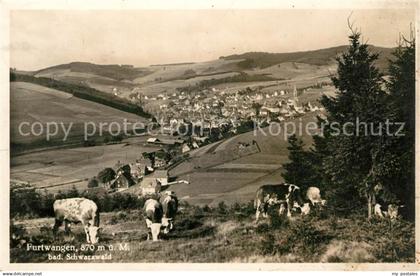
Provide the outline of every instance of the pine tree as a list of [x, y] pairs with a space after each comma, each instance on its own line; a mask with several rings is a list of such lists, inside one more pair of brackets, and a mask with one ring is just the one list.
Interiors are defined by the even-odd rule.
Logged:
[[[382, 181], [385, 173], [381, 166], [382, 159], [386, 150], [386, 140], [383, 135], [377, 135], [379, 130], [384, 130], [378, 126], [382, 126], [389, 117], [389, 111], [386, 94], [383, 90], [383, 76], [375, 66], [375, 62], [378, 58], [378, 54], [372, 53], [366, 43], [361, 42], [360, 33], [354, 30], [349, 37], [350, 45], [347, 51], [337, 58], [338, 65], [337, 76], [332, 78], [333, 83], [337, 90], [337, 95], [333, 97], [322, 96], [321, 102], [327, 110], [327, 120], [329, 124], [324, 129], [325, 140], [319, 139], [318, 144], [328, 148], [329, 155], [325, 157], [322, 163], [324, 176], [337, 208], [347, 212], [366, 204], [368, 217], [371, 217], [374, 200], [374, 187], [386, 183]], [[357, 127], [357, 121], [362, 123]], [[338, 130], [332, 126], [339, 126]]]
[[415, 156], [415, 66], [415, 42], [413, 34], [409, 40], [402, 37], [398, 46], [394, 52], [394, 59], [390, 61], [389, 74], [389, 79], [387, 85], [396, 121], [406, 123], [403, 131], [403, 135], [394, 139], [392, 150], [397, 158], [395, 163], [400, 167], [393, 171], [393, 182], [398, 183], [395, 188], [398, 197], [406, 206], [408, 211], [407, 216], [412, 219], [414, 218], [415, 200], [415, 170], [414, 166]]
[[302, 140], [296, 137], [296, 135], [292, 135], [287, 139], [289, 144], [287, 148], [289, 152], [289, 158], [290, 162], [283, 165], [284, 170], [286, 171], [282, 173], [282, 176], [286, 182], [298, 185], [301, 189], [305, 190], [309, 187], [315, 185], [313, 184], [318, 182], [315, 179], [317, 174], [315, 172], [313, 167], [314, 161], [312, 152], [304, 150], [304, 145]]

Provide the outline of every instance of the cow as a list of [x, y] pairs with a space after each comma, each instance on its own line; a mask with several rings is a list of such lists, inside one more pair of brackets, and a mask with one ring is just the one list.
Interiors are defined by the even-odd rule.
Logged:
[[326, 200], [324, 200], [321, 198], [320, 189], [316, 187], [310, 187], [307, 189], [306, 196], [307, 200], [309, 200], [312, 206], [321, 205], [321, 206], [325, 206], [326, 204]]
[[151, 198], [147, 200], [146, 201], [144, 205], [144, 216], [146, 221], [146, 225], [148, 229], [148, 233], [147, 238], [149, 240], [151, 234], [153, 242], [154, 241], [158, 241], [159, 239], [160, 230], [162, 226], [163, 210], [161, 203], [158, 200]]
[[272, 185], [270, 184], [261, 186], [256, 193], [256, 197], [254, 201], [254, 206], [256, 209], [256, 221], [257, 223], [261, 212], [263, 215], [263, 217], [268, 217], [267, 212], [269, 206], [280, 205], [279, 214], [282, 215], [287, 208], [287, 216], [291, 218], [291, 210], [296, 206], [302, 206], [304, 203], [301, 196], [301, 192], [299, 187], [293, 184], [282, 183], [284, 184], [280, 184]]
[[174, 192], [170, 191], [166, 191], [161, 195], [160, 200], [163, 210], [162, 225], [164, 228], [163, 232], [166, 234], [170, 232], [174, 228], [173, 223], [173, 221], [177, 212], [178, 208], [178, 200]]
[[399, 213], [399, 208], [403, 208], [405, 206], [403, 205], [391, 204], [387, 204], [381, 203], [383, 204], [377, 203], [376, 203], [374, 207], [374, 214], [379, 217], [382, 218], [387, 217], [393, 220], [397, 218]]
[[64, 222], [65, 228], [65, 232], [68, 233], [70, 229], [69, 228], [69, 223], [76, 223], [81, 222], [84, 228], [86, 235], [86, 239], [87, 243], [97, 244], [100, 238], [98, 238], [100, 229], [99, 224], [100, 217], [99, 216], [99, 210], [95, 202], [91, 200], [84, 198], [70, 198], [66, 199], [57, 200], [53, 203], [53, 207], [55, 215], [55, 223], [53, 229], [53, 233], [55, 237], [59, 228]]

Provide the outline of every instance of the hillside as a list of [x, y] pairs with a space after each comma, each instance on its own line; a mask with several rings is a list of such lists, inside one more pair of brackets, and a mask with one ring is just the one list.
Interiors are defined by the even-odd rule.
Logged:
[[[230, 206], [222, 204], [214, 208], [194, 206], [182, 203], [174, 223], [174, 231], [164, 236], [160, 242], [146, 241], [147, 230], [140, 206], [131, 205], [131, 209], [124, 209], [108, 213], [101, 212], [101, 223], [102, 229], [99, 244], [87, 250], [80, 250], [85, 242], [85, 235], [80, 224], [71, 227], [72, 234], [66, 236], [61, 228], [57, 241], [53, 238], [51, 226], [54, 219], [50, 217], [31, 219], [14, 219], [11, 223], [11, 231], [14, 235], [10, 242], [11, 246], [10, 257], [12, 262], [29, 262], [33, 263], [46, 262], [76, 262], [65, 258], [67, 254], [71, 256], [75, 255], [85, 259], [77, 262], [112, 262], [133, 263], [145, 262], [168, 263], [176, 262], [197, 263], [231, 262], [306, 263], [318, 262], [331, 263], [404, 262], [414, 262], [415, 250], [414, 243], [414, 224], [403, 220], [399, 221], [377, 220], [368, 221], [361, 215], [354, 215], [347, 218], [335, 217], [332, 210], [325, 209], [304, 217], [296, 215], [290, 220], [272, 214], [271, 219], [263, 219], [257, 225], [254, 221], [255, 214], [252, 204], [237, 204]], [[68, 245], [78, 249], [78, 253], [69, 247], [61, 252], [36, 252], [25, 249], [27, 243], [50, 245]], [[62, 256], [61, 260], [48, 260], [49, 255]], [[109, 259], [87, 259], [102, 257]], [[109, 250], [110, 244], [115, 249]]]
[[[131, 65], [118, 65], [114, 64], [110, 65], [104, 65], [94, 64], [86, 62], [74, 62], [67, 64], [63, 64], [50, 67], [33, 72], [33, 75], [38, 76], [50, 77], [59, 72], [64, 73], [84, 73], [88, 76], [100, 76], [105, 78], [112, 79], [119, 81], [128, 80], [132, 80], [138, 77], [146, 75], [152, 72], [148, 70], [143, 68], [136, 68]], [[79, 76], [83, 76], [82, 74]]]
[[[304, 63], [312, 65], [319, 65], [317, 66], [327, 65], [335, 62], [335, 58], [341, 53], [347, 50], [348, 46], [338, 46], [329, 48], [310, 51], [283, 53], [250, 52], [219, 57], [220, 59], [227, 60], [243, 60], [238, 63], [239, 68], [248, 69], [258, 67], [262, 69], [273, 65], [287, 62]], [[372, 52], [380, 54], [379, 59], [377, 65], [382, 71], [387, 69], [388, 60], [391, 56], [393, 49], [373, 46], [370, 46]]]
[[[339, 46], [329, 48], [309, 51], [282, 53], [251, 52], [220, 57], [219, 59], [202, 62], [191, 62], [153, 65], [145, 67], [135, 67], [131, 65], [101, 65], [84, 62], [75, 62], [53, 66], [32, 72], [23, 72], [38, 77], [44, 77], [89, 87], [108, 93], [116, 94], [123, 98], [129, 98], [133, 91], [140, 92], [145, 95], [155, 95], [161, 93], [171, 93], [187, 87], [201, 87], [208, 85], [224, 84], [225, 88], [238, 83], [238, 81], [244, 73], [248, 75], [246, 82], [241, 82], [249, 85], [252, 80], [268, 82], [270, 80], [286, 80], [299, 83], [304, 80], [313, 84], [324, 79], [334, 73], [336, 69], [335, 57], [345, 50], [348, 46]], [[385, 73], [393, 49], [371, 46], [373, 52], [380, 53], [377, 65]]]
[[[11, 82], [10, 101], [10, 124], [12, 147], [12, 154], [14, 149], [49, 146], [56, 144], [69, 144], [73, 143], [80, 144], [83, 142], [84, 122], [92, 122], [96, 124], [102, 123], [109, 123], [114, 121], [122, 124], [124, 119], [130, 122], [145, 121], [145, 119], [137, 115], [125, 112], [97, 103], [75, 97], [71, 94], [62, 91], [31, 83], [25, 82]], [[21, 122], [26, 122], [30, 124], [37, 122], [41, 123], [44, 129], [48, 122], [54, 122], [61, 123], [68, 127], [70, 123], [74, 123], [72, 127], [67, 140], [63, 142], [64, 134], [61, 128], [57, 135], [52, 137], [50, 141], [46, 141], [45, 133], [39, 136], [33, 134], [26, 136], [20, 135], [18, 128]], [[29, 128], [23, 131], [29, 131]], [[38, 126], [37, 131], [41, 128]]]

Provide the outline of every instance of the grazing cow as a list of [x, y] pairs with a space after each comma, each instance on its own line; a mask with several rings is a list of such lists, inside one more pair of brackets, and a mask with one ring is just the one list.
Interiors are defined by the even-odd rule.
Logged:
[[399, 209], [400, 208], [404, 207], [404, 205], [388, 204], [381, 204], [377, 203], [374, 207], [374, 214], [381, 218], [388, 217], [391, 219], [395, 219], [398, 217]]
[[301, 196], [300, 188], [296, 185], [283, 183], [284, 184], [270, 185], [264, 185], [260, 187], [257, 191], [256, 196], [254, 203], [254, 207], [256, 208], [256, 222], [258, 222], [259, 216], [261, 212], [265, 218], [267, 215], [268, 207], [274, 205], [280, 205], [279, 214], [282, 215], [287, 208], [287, 216], [291, 218], [291, 211], [293, 207], [298, 206], [302, 206], [304, 203]]
[[301, 212], [302, 215], [306, 215], [310, 213], [311, 208], [315, 207], [319, 205], [321, 206], [325, 206], [327, 201], [322, 199], [320, 193], [320, 189], [316, 187], [309, 187], [306, 192], [305, 204], [301, 205], [297, 205], [296, 202], [294, 208], [299, 208]]
[[158, 241], [159, 239], [160, 230], [162, 225], [163, 211], [161, 203], [155, 199], [149, 199], [145, 201], [144, 210], [144, 216], [146, 219], [146, 223], [147, 227], [149, 230], [147, 238], [149, 240], [151, 234], [153, 242], [154, 241]]
[[99, 211], [96, 203], [88, 199], [84, 198], [70, 198], [66, 199], [56, 200], [53, 205], [55, 216], [55, 222], [53, 230], [55, 236], [59, 228], [64, 221], [65, 226], [65, 230], [68, 234], [69, 230], [69, 224], [81, 222], [83, 224], [86, 235], [86, 239], [87, 243], [96, 244], [99, 239], [98, 237], [100, 228], [99, 225]]
[[177, 212], [178, 208], [178, 200], [174, 192], [170, 191], [165, 191], [160, 198], [160, 203], [162, 204], [163, 212], [162, 225], [164, 228], [164, 233], [166, 234], [170, 232], [173, 228], [173, 221]]

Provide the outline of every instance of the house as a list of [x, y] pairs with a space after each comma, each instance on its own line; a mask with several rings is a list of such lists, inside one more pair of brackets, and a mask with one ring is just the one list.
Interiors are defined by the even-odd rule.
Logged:
[[[148, 144], [162, 145], [169, 146], [180, 145], [186, 142], [182, 139], [166, 138], [158, 138], [152, 137], [154, 138], [148, 138], [147, 141]], [[172, 132], [172, 130], [169, 126], [168, 129], [169, 127]]]
[[145, 158], [141, 158], [136, 160], [136, 163], [132, 163], [130, 164], [131, 170], [131, 175], [135, 180], [137, 179], [138, 180], [142, 178], [152, 172], [153, 172], [154, 168], [153, 169], [153, 164], [152, 160]]
[[280, 108], [276, 107], [269, 107], [266, 106], [262, 107], [262, 111], [263, 110], [267, 111], [271, 113], [276, 113], [276, 114], [280, 113]]
[[161, 183], [155, 178], [154, 178], [147, 177], [143, 179], [140, 184], [141, 192], [143, 196], [147, 195], [151, 195], [159, 193], [161, 190]]
[[162, 150], [155, 152], [154, 163], [154, 168], [160, 168], [165, 167], [168, 163], [170, 159], [170, 157], [168, 153]]
[[115, 189], [120, 191], [128, 188], [136, 184], [136, 182], [132, 179], [131, 174], [121, 173], [119, 174], [118, 174], [116, 178], [113, 182], [110, 187], [111, 189]]
[[130, 167], [131, 177], [135, 180], [137, 180], [141, 178], [145, 175], [146, 168], [141, 165], [140, 163], [130, 163]]
[[117, 175], [120, 174], [127, 174], [127, 175], [131, 174], [131, 168], [129, 164], [124, 164], [123, 166], [119, 160], [117, 164], [116, 163], [116, 167], [115, 171]]
[[181, 149], [181, 152], [184, 153], [188, 152], [192, 149], [186, 144], [184, 144]]
[[158, 138], [153, 137], [152, 138], [148, 138], [146, 142], [150, 144], [153, 144], [160, 140], [156, 139]]

